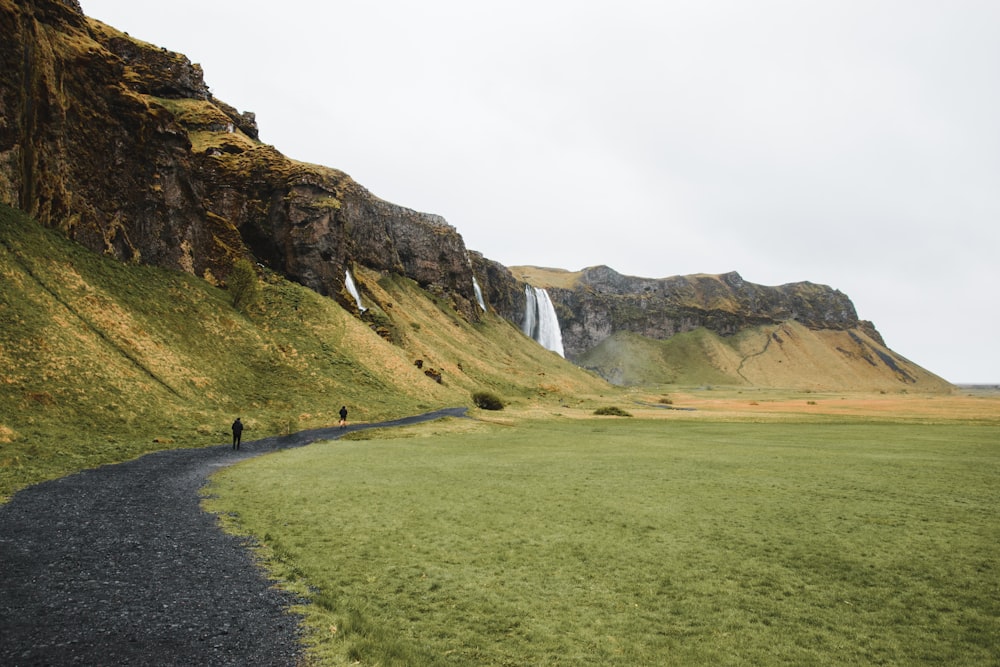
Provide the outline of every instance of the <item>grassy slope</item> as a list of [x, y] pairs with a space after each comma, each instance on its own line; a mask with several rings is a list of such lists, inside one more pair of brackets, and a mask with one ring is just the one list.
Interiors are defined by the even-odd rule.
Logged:
[[[365, 322], [308, 289], [270, 275], [264, 282], [262, 301], [245, 315], [231, 309], [227, 293], [189, 275], [141, 266], [127, 266], [91, 253], [7, 207], [0, 209], [0, 498], [25, 485], [103, 463], [126, 459], [159, 448], [218, 444], [229, 437], [228, 425], [239, 414], [248, 426], [245, 438], [335, 423], [338, 407], [347, 403], [353, 421], [370, 421], [454, 405], [470, 405], [470, 391], [487, 388], [509, 401], [559, 401], [608, 389], [606, 384], [534, 344], [501, 319], [489, 315], [483, 324], [469, 325], [446, 306], [435, 306], [427, 294], [403, 278], [378, 282], [379, 276], [361, 273], [361, 289], [394, 304], [386, 318], [400, 334], [402, 346], [387, 343]], [[444, 371], [443, 383], [437, 383], [412, 364], [417, 357]]]
[[515, 277], [532, 285], [543, 288], [552, 287], [566, 289], [574, 289], [583, 271], [571, 271], [554, 268], [527, 266], [515, 266], [508, 268]]
[[617, 384], [632, 385], [680, 384], [685, 385], [707, 384], [712, 385], [741, 385], [739, 378], [718, 368], [712, 360], [719, 357], [719, 351], [715, 344], [717, 337], [704, 328], [695, 331], [676, 335], [667, 341], [658, 341], [628, 332], [620, 332], [613, 334], [580, 357], [577, 362], [584, 367], [599, 369]]
[[576, 360], [584, 367], [598, 369], [619, 384], [632, 385], [675, 384], [687, 385], [700, 384], [777, 387], [805, 390], [846, 391], [917, 391], [925, 393], [950, 393], [955, 389], [947, 382], [883, 347], [860, 330], [844, 331], [815, 331], [791, 321], [782, 324], [750, 328], [730, 337], [722, 337], [702, 328], [659, 341], [624, 332], [616, 333]]

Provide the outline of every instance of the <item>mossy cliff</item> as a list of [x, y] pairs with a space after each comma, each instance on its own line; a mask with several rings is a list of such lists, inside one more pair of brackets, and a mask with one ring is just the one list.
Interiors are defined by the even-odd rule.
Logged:
[[[548, 288], [560, 321], [567, 357], [618, 381], [622, 370], [594, 364], [585, 357], [615, 336], [634, 335], [660, 342], [701, 329], [728, 338], [790, 322], [809, 331], [851, 333], [889, 354], [873, 324], [858, 319], [850, 298], [829, 287], [805, 282], [771, 288], [747, 283], [737, 274], [649, 279], [624, 276], [604, 266], [576, 272], [527, 268], [510, 269], [466, 248], [461, 235], [442, 218], [383, 201], [337, 169], [294, 161], [260, 140], [254, 116], [213, 97], [200, 67], [181, 54], [139, 40], [85, 16], [76, 0], [0, 0], [0, 202], [16, 207], [90, 249], [124, 262], [179, 270], [223, 286], [236, 260], [244, 258], [339, 302], [345, 309], [360, 315], [344, 284], [347, 269], [362, 277], [358, 284], [367, 308], [362, 317], [387, 340], [398, 342], [401, 326], [393, 321], [392, 303], [379, 301], [378, 279], [396, 277], [408, 278], [469, 324], [486, 319], [476, 302], [473, 280], [478, 280], [490, 311], [519, 326], [525, 314], [524, 283]], [[882, 358], [867, 348], [845, 345], [837, 338], [849, 363], [864, 364]], [[922, 375], [908, 370], [900, 374], [884, 363], [895, 385], [913, 386]], [[741, 373], [731, 377], [748, 382], [786, 381], [785, 377]], [[817, 372], [797, 362], [803, 377]], [[937, 377], [934, 386], [948, 386]]]
[[557, 311], [567, 358], [617, 384], [691, 384], [702, 383], [848, 390], [852, 389], [950, 391], [952, 385], [890, 350], [872, 322], [859, 319], [848, 295], [828, 286], [802, 282], [770, 287], [747, 282], [736, 272], [651, 279], [622, 275], [604, 265], [573, 272], [533, 267], [512, 267], [513, 274], [532, 284], [546, 288]]
[[558, 310], [567, 356], [574, 357], [595, 346], [613, 332], [626, 331], [657, 339], [667, 339], [674, 335], [703, 327], [721, 335], [732, 335], [749, 327], [795, 320], [809, 328], [843, 330], [861, 327], [881, 343], [881, 337], [870, 322], [860, 321], [851, 300], [843, 293], [824, 285], [802, 282], [770, 287], [747, 282], [736, 272], [719, 275], [676, 276], [662, 279], [641, 278], [623, 275], [606, 266], [596, 266], [574, 273], [555, 273], [530, 267], [518, 267], [514, 269], [529, 281], [545, 285]]
[[235, 259], [248, 257], [350, 307], [344, 287], [345, 270], [354, 264], [403, 275], [447, 298], [472, 321], [478, 317], [470, 267], [462, 237], [442, 219], [380, 200], [339, 170], [293, 161], [259, 139], [254, 117], [212, 97], [200, 67], [182, 55], [140, 41], [84, 15], [78, 3], [53, 0], [0, 0], [0, 22], [4, 37], [0, 52], [0, 114], [0, 201], [15, 206], [93, 250], [126, 261], [177, 269], [223, 283]]

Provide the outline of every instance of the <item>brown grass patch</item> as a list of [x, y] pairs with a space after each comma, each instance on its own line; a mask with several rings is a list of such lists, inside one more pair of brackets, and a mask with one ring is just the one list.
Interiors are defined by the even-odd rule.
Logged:
[[512, 274], [517, 278], [534, 286], [542, 288], [552, 288], [573, 289], [581, 276], [581, 271], [573, 272], [561, 269], [529, 266], [508, 267]]
[[758, 419], [762, 417], [775, 418], [804, 416], [813, 417], [841, 417], [938, 422], [963, 421], [1000, 422], [1000, 396], [883, 394], [879, 393], [798, 393], [763, 390], [705, 390], [674, 393], [676, 407], [694, 408], [693, 412], [681, 413], [689, 416]]

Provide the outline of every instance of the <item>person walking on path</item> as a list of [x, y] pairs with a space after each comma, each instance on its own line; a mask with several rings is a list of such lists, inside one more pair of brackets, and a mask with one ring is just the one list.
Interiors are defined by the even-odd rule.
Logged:
[[243, 429], [243, 425], [240, 418], [238, 416], [232, 425], [233, 440], [232, 449], [237, 450], [240, 448], [241, 436]]
[[346, 406], [342, 406], [339, 412], [340, 420], [339, 424], [341, 428], [345, 428], [347, 423], [347, 416], [348, 412]]

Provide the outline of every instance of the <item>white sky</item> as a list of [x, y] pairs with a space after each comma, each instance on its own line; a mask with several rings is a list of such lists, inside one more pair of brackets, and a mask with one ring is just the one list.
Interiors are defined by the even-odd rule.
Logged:
[[80, 0], [86, 14], [202, 64], [212, 94], [240, 110], [256, 112], [261, 138], [290, 157], [342, 169], [381, 199], [445, 217], [463, 236], [468, 247], [506, 265], [530, 264], [575, 270], [603, 263], [624, 274], [648, 277], [738, 271], [747, 281], [770, 285], [807, 280], [840, 289], [852, 299], [861, 318], [873, 321], [891, 349], [955, 383], [1000, 383], [1000, 260], [1000, 3], [993, 0], [340, 0], [173, 0], [154, 4], [129, 0]]

